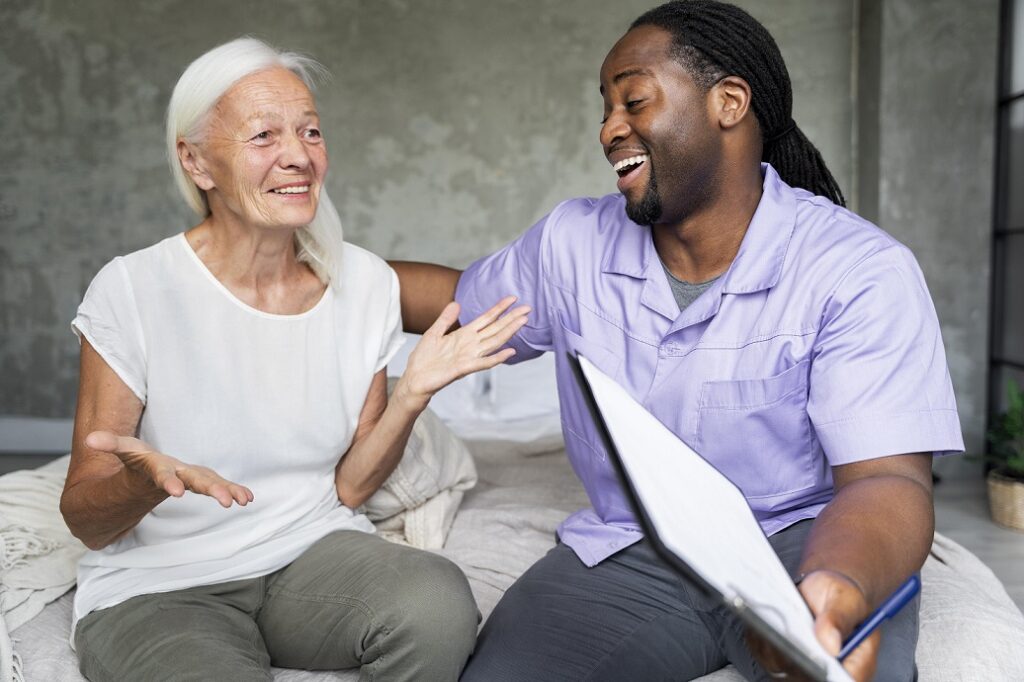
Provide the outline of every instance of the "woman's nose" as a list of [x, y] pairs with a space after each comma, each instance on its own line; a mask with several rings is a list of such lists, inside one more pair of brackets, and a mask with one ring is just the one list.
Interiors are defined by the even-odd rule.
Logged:
[[310, 155], [303, 140], [297, 135], [287, 135], [283, 141], [283, 146], [280, 159], [280, 165], [287, 168], [305, 169], [310, 163]]

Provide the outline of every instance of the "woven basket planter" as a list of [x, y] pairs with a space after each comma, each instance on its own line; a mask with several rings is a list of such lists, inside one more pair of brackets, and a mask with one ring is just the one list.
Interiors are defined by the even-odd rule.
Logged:
[[997, 524], [1018, 530], [1024, 531], [1024, 482], [1006, 477], [993, 471], [989, 473], [987, 480], [990, 511], [992, 518]]

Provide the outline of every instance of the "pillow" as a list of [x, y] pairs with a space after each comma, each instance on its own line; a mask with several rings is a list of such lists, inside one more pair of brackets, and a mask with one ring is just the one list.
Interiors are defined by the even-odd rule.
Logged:
[[424, 549], [438, 549], [442, 547], [464, 493], [477, 483], [477, 474], [471, 455], [462, 441], [428, 408], [416, 420], [402, 458], [395, 470], [376, 493], [361, 507], [385, 538]]

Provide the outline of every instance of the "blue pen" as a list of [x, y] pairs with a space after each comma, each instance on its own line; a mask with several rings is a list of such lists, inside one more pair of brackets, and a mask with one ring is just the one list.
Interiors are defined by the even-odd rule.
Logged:
[[920, 579], [915, 573], [887, 599], [881, 606], [859, 625], [853, 634], [843, 646], [838, 656], [838, 660], [842, 661], [868, 637], [878, 627], [886, 620], [892, 617], [909, 602], [913, 599], [920, 589]]

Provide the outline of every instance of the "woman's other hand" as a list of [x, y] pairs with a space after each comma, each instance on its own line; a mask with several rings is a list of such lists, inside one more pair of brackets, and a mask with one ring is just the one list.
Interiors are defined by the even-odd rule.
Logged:
[[139, 439], [117, 435], [107, 431], [94, 431], [86, 437], [85, 444], [92, 449], [113, 454], [118, 457], [124, 466], [132, 471], [149, 479], [153, 485], [174, 497], [182, 497], [186, 490], [214, 498], [225, 508], [230, 507], [233, 502], [243, 506], [254, 500], [253, 493], [246, 487], [225, 479], [211, 469], [181, 462], [175, 458], [157, 451]]
[[527, 321], [529, 306], [510, 307], [516, 302], [515, 296], [507, 296], [473, 321], [453, 331], [448, 331], [458, 320], [459, 306], [455, 301], [448, 304], [411, 353], [405, 371], [395, 387], [394, 398], [406, 401], [415, 409], [422, 410], [437, 391], [463, 376], [493, 367], [507, 360], [516, 353], [512, 348], [502, 348]]

